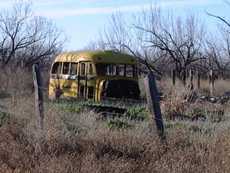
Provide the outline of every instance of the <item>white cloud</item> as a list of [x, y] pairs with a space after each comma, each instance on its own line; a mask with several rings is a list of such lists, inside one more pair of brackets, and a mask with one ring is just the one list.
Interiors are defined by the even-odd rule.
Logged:
[[49, 17], [54, 18], [65, 17], [72, 16], [85, 15], [102, 14], [108, 14], [113, 13], [117, 11], [124, 12], [131, 12], [138, 11], [144, 8], [146, 8], [150, 6], [150, 4], [145, 4], [147, 5], [141, 5], [143, 6], [137, 5], [130, 6], [114, 7], [107, 7], [89, 8], [83, 8], [75, 9], [67, 10], [69, 9], [56, 10], [42, 11], [36, 14]]
[[11, 6], [16, 3], [32, 3], [33, 5], [40, 6], [45, 6], [58, 5], [65, 4], [65, 3], [69, 1], [67, 0], [64, 1], [60, 0], [0, 0], [1, 1], [0, 4], [0, 8], [10, 7]]
[[[123, 12], [134, 12], [141, 11], [144, 9], [149, 9], [151, 5], [150, 3], [148, 4], [128, 5], [127, 5], [116, 7], [111, 6], [107, 7], [99, 7], [85, 8], [67, 9], [63, 9], [47, 10], [41, 11], [37, 14], [39, 15], [48, 17], [53, 18], [59, 18], [73, 16], [85, 15], [102, 14], [108, 14], [113, 13], [118, 11]], [[157, 0], [159, 1], [155, 1], [157, 5], [163, 8], [167, 7], [178, 8], [186, 7], [191, 6], [198, 6], [214, 4], [218, 4], [218, 2], [211, 0], [189, 0], [191, 1], [185, 0], [175, 0], [165, 1], [161, 1]]]
[[[64, 4], [72, 2], [69, 0], [64, 0], [66, 1], [60, 0], [16, 0], [17, 1], [32, 2], [35, 6], [40, 7], [39, 12], [35, 13], [38, 15], [47, 17], [52, 18], [60, 18], [74, 16], [85, 15], [106, 14], [110, 14], [118, 11], [123, 12], [136, 12], [141, 11], [145, 9], [149, 9], [151, 7], [151, 3], [143, 4], [126, 5], [113, 7], [115, 6], [98, 7], [80, 8], [74, 8], [68, 9], [61, 6]], [[213, 4], [217, 4], [221, 3], [214, 0], [155, 0], [153, 4], [157, 4], [157, 6], [159, 6], [163, 8], [169, 7], [170, 8], [182, 8], [192, 6], [200, 6]], [[10, 3], [15, 2], [15, 0], [1, 0], [3, 1], [0, 3], [0, 7], [4, 7], [9, 6]], [[86, 0], [88, 1], [92, 1], [92, 5], [94, 1], [106, 1], [104, 0]], [[76, 0], [74, 4], [72, 1], [73, 6], [74, 6], [78, 5], [77, 4]], [[46, 8], [42, 8], [42, 6], [46, 6]]]

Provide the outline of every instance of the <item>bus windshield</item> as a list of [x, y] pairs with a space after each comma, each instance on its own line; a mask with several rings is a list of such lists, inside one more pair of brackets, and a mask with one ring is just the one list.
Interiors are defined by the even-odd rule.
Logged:
[[102, 76], [115, 76], [132, 77], [137, 77], [137, 67], [135, 65], [121, 64], [109, 64], [99, 63], [101, 64], [96, 64], [96, 67], [97, 75]]

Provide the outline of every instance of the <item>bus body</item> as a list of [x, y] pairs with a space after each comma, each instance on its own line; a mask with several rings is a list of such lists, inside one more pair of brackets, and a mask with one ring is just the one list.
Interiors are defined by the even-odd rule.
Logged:
[[138, 83], [137, 60], [133, 57], [127, 54], [117, 53], [113, 51], [88, 51], [86, 52], [74, 52], [64, 53], [57, 56], [53, 62], [50, 74], [49, 89], [49, 95], [50, 99], [53, 99], [61, 97], [82, 98], [86, 99], [90, 99], [96, 101], [100, 101], [106, 98], [115, 98], [134, 99], [138, 99], [140, 94]]

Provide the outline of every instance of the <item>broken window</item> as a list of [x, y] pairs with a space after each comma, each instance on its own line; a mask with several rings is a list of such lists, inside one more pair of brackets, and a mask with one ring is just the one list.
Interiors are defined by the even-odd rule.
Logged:
[[106, 75], [107, 65], [108, 64], [96, 64], [96, 67], [97, 75], [101, 76], [105, 76]]
[[53, 63], [55, 64], [53, 65], [51, 73], [54, 74], [60, 74], [61, 73], [62, 63], [58, 62], [55, 62], [57, 63]]
[[138, 69], [136, 65], [133, 65], [133, 76], [136, 77], [138, 76]]
[[132, 77], [137, 76], [137, 70], [135, 66], [136, 65], [119, 64], [96, 64], [96, 70], [98, 75], [105, 76], [105, 75], [112, 76], [119, 76]]
[[133, 75], [134, 71], [132, 70], [134, 70], [132, 65], [126, 65], [126, 76], [129, 77], [133, 77]]
[[86, 75], [86, 64], [85, 63], [81, 63], [80, 70], [80, 75], [84, 75], [82, 76]]
[[77, 71], [78, 63], [71, 63], [70, 71], [70, 75], [77, 75]]
[[70, 64], [71, 63], [65, 62], [64, 61], [63, 66], [62, 74], [69, 74], [69, 70]]
[[120, 65], [116, 65], [116, 75], [119, 76], [124, 76], [125, 72], [124, 74], [124, 68], [125, 70], [124, 66], [126, 65], [122, 64]]
[[89, 64], [89, 75], [92, 75], [93, 73], [93, 65], [91, 64]]
[[107, 66], [107, 70], [106, 74], [111, 76], [115, 76], [116, 74], [116, 66], [111, 64], [108, 64]]

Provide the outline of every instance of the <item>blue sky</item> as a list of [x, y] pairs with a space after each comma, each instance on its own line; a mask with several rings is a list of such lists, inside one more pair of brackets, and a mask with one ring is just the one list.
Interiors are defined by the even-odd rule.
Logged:
[[[58, 27], [63, 30], [66, 35], [68, 39], [65, 45], [65, 50], [74, 50], [83, 49], [89, 42], [97, 39], [99, 34], [98, 33], [103, 30], [108, 23], [111, 14], [119, 11], [128, 17], [132, 15], [131, 14], [140, 12], [144, 9], [148, 9], [152, 4], [156, 4], [161, 7], [161, 12], [166, 13], [169, 11], [174, 13], [175, 15], [180, 16], [190, 13], [194, 14], [206, 22], [211, 31], [215, 30], [217, 22], [214, 18], [207, 16], [205, 12], [207, 11], [230, 19], [230, 12], [229, 14], [230, 7], [224, 1], [220, 0], [151, 0], [83, 0], [23, 0], [26, 1], [32, 1], [34, 10], [36, 14], [47, 17], [55, 21]], [[0, 0], [0, 9], [10, 7], [15, 0]]]

